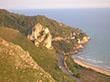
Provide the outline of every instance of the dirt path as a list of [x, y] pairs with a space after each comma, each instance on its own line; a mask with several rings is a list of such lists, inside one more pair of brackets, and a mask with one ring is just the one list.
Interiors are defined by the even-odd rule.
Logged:
[[62, 55], [60, 54], [58, 54], [59, 59], [59, 63], [61, 67], [62, 71], [72, 78], [76, 80], [78, 82], [84, 82], [82, 81], [78, 78], [74, 76], [70, 73], [68, 71], [65, 67], [64, 64], [64, 59]]

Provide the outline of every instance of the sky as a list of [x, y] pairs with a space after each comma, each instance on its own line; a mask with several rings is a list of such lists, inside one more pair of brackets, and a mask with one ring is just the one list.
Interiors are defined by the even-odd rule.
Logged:
[[57, 8], [55, 9], [60, 8], [110, 8], [110, 0], [0, 0], [0, 8], [3, 9], [46, 9], [50, 8], [49, 9], [53, 8]]

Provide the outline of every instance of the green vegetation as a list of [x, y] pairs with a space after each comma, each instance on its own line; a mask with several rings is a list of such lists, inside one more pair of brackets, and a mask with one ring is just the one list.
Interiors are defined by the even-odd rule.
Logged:
[[[75, 33], [76, 35], [76, 40], [72, 41], [69, 42], [71, 43], [67, 43], [63, 41], [61, 41], [53, 42], [53, 46], [56, 50], [57, 52], [62, 53], [62, 52], [65, 53], [69, 53], [67, 52], [71, 53], [73, 52], [74, 54], [75, 50], [73, 47], [75, 46], [76, 43], [77, 45], [77, 39], [83, 40], [81, 39], [85, 36], [87, 36], [85, 32], [84, 32], [80, 29], [78, 29], [71, 27], [59, 22], [48, 18], [44, 16], [39, 15], [35, 16], [28, 16], [20, 15], [8, 12], [8, 11], [1, 9], [0, 10], [0, 26], [3, 27], [7, 27], [19, 30], [19, 31], [25, 35], [27, 35], [31, 29], [35, 26], [35, 24], [39, 23], [45, 27], [49, 28], [49, 29], [51, 33], [53, 38], [57, 37], [61, 37], [65, 38], [73, 36], [70, 34]], [[62, 45], [66, 45], [63, 47], [62, 49]]]
[[53, 43], [52, 43], [54, 47], [57, 52], [57, 53], [66, 54], [64, 53], [69, 53], [70, 54], [75, 52], [77, 50], [73, 48], [76, 46], [74, 45], [78, 44], [76, 39], [72, 40], [63, 40], [57, 41], [53, 41]]
[[32, 29], [33, 26], [38, 23], [42, 24], [44, 27], [48, 27], [53, 37], [60, 36], [64, 37], [66, 36], [70, 36], [68, 35], [72, 32], [70, 31], [74, 31], [78, 29], [72, 28], [56, 21], [45, 17], [46, 16], [39, 16], [41, 15], [35, 16], [28, 16], [20, 15], [8, 12], [8, 11], [0, 9], [0, 26], [4, 27], [8, 27], [13, 28], [18, 30], [26, 35], [27, 35], [28, 31], [31, 29]]
[[40, 66], [53, 77], [56, 81], [61, 82], [66, 82], [64, 81], [71, 82], [75, 82], [74, 80], [65, 74], [63, 73], [61, 69], [59, 69], [58, 62], [58, 58], [55, 51], [53, 50], [47, 50], [44, 46], [43, 48], [41, 44], [41, 46], [37, 48], [34, 44], [23, 35], [16, 30], [11, 29], [7, 28], [0, 28], [0, 37], [1, 37], [7, 41], [12, 42], [15, 44], [20, 45], [24, 50], [29, 52], [32, 57], [38, 64]]
[[[46, 71], [50, 73], [55, 80], [60, 81], [61, 81], [61, 82], [65, 80], [72, 81], [72, 79], [71, 79], [62, 72], [59, 68], [58, 63], [58, 59], [56, 53], [56, 51], [57, 51], [60, 50], [59, 53], [61, 53], [61, 51], [63, 51], [68, 52], [73, 50], [72, 45], [74, 45], [72, 41], [69, 42], [71, 42], [70, 45], [66, 44], [64, 41], [58, 42], [57, 42], [60, 47], [54, 45], [55, 49], [57, 50], [55, 51], [53, 50], [48, 50], [41, 45], [39, 46], [41, 47], [37, 48], [33, 45], [31, 41], [29, 41], [24, 37], [26, 36], [24, 36], [18, 32], [11, 32], [11, 34], [8, 30], [6, 33], [6, 30], [7, 28], [3, 31], [3, 28], [1, 28], [2, 30], [2, 32], [0, 33], [4, 39], [7, 39], [5, 40], [10, 41], [21, 46], [24, 50], [29, 51], [29, 52], [35, 61]], [[35, 24], [39, 23], [43, 25], [44, 27], [48, 27], [51, 33], [53, 38], [58, 36], [63, 37], [70, 37], [70, 36], [72, 32], [76, 32], [77, 33], [77, 37], [80, 33], [84, 33], [85, 34], [82, 30], [73, 28], [59, 22], [51, 19], [49, 19], [44, 16], [39, 16], [41, 15], [35, 16], [28, 16], [20, 15], [8, 12], [9, 11], [4, 10], [0, 10], [0, 26], [2, 27], [8, 27], [19, 30], [19, 31], [25, 35], [29, 34], [28, 33], [32, 28]], [[61, 48], [64, 43], [65, 45], [66, 46], [62, 49]], [[17, 33], [19, 34], [16, 34]], [[69, 47], [66, 47], [67, 46]]]
[[80, 78], [79, 70], [84, 69], [78, 65], [75, 63], [74, 63], [73, 59], [69, 56], [64, 56], [64, 62], [67, 69], [75, 76], [79, 78]]
[[[50, 75], [45, 72], [42, 68], [38, 66], [36, 62], [32, 59], [30, 55], [28, 55], [28, 53], [21, 49], [20, 46], [13, 44], [9, 42], [7, 42], [0, 38], [0, 45], [1, 43], [0, 50], [0, 82], [38, 82], [42, 81], [44, 82], [48, 82], [50, 81], [55, 82], [51, 76], [50, 78]], [[27, 62], [28, 61], [30, 62]], [[35, 67], [37, 68], [34, 68]]]
[[[20, 15], [8, 12], [8, 11], [0, 9], [0, 37], [1, 37], [5, 40], [11, 42], [20, 46], [26, 51], [28, 51], [32, 57], [38, 64], [41, 67], [53, 77], [54, 79], [55, 80], [59, 82], [75, 82], [74, 80], [62, 72], [58, 65], [58, 58], [56, 54], [56, 51], [64, 55], [64, 53], [74, 53], [76, 49], [74, 47], [79, 44], [78, 43], [77, 39], [78, 39], [82, 40], [84, 36], [87, 36], [86, 33], [79, 29], [73, 28], [57, 21], [47, 18], [44, 16], [36, 15], [38, 16], [28, 16]], [[43, 25], [44, 27], [48, 27], [51, 33], [53, 38], [58, 37], [69, 38], [72, 36], [71, 33], [75, 33], [75, 39], [67, 39], [59, 41], [53, 41], [53, 43], [52, 43], [55, 50], [49, 50], [46, 48], [42, 46], [42, 44], [41, 43], [39, 47], [37, 47], [30, 41], [25, 37], [28, 33], [37, 23], [39, 23]], [[74, 63], [73, 59], [69, 56], [64, 56], [64, 62], [67, 69], [74, 75], [86, 82], [108, 82], [110, 81], [110, 77], [97, 73], [94, 71], [80, 67], [80, 66]], [[9, 72], [7, 73], [7, 77], [9, 74], [10, 77], [15, 78], [14, 75], [11, 75], [14, 74], [15, 72], [19, 75], [17, 76], [25, 75], [25, 80], [27, 76], [28, 78], [28, 72], [32, 73], [36, 71], [35, 70], [31, 70], [33, 71], [27, 69], [26, 73], [25, 74], [21, 72], [11, 68], [8, 63], [6, 64], [7, 68], [6, 70], [10, 69], [14, 70], [11, 72], [13, 72], [12, 74]], [[0, 75], [3, 74], [2, 76], [6, 76], [2, 73], [4, 69], [3, 68], [0, 72]], [[0, 67], [2, 66], [6, 63], [2, 63], [1, 65], [0, 63]], [[13, 80], [17, 82], [19, 78], [16, 78], [16, 80]], [[33, 78], [28, 79], [32, 81]], [[5, 62], [5, 61], [6, 60], [2, 61]], [[22, 81], [24, 82], [26, 80]], [[1, 44], [0, 47], [2, 46]], [[0, 60], [1, 62], [1, 58]], [[12, 28], [14, 29], [11, 29]], [[15, 29], [17, 30], [14, 30]]]
[[48, 18], [44, 16], [39, 15], [35, 16], [28, 16], [20, 15], [8, 12], [8, 11], [1, 9], [0, 10], [0, 26], [3, 27], [8, 27], [19, 30], [21, 32], [25, 34], [26, 36], [27, 34], [32, 28], [35, 24], [39, 23], [45, 27], [48, 27], [53, 37], [61, 36], [62, 37], [66, 37], [71, 36], [69, 35], [73, 32], [77, 33], [77, 36], [80, 38], [84, 36], [85, 34], [86, 33], [82, 31], [82, 30], [74, 28], [71, 27], [59, 22]]

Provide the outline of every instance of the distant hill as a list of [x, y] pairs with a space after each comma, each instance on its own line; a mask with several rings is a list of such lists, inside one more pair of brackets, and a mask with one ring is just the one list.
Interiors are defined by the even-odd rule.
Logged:
[[50, 19], [44, 16], [39, 15], [35, 16], [28, 16], [20, 15], [9, 12], [6, 10], [0, 9], [0, 26], [3, 26], [12, 28], [16, 29], [25, 34], [27, 34], [30, 29], [32, 29], [32, 26], [33, 28], [35, 24], [39, 23], [43, 25], [44, 27], [48, 27], [50, 31], [51, 32], [53, 37], [59, 36], [59, 35], [63, 37], [67, 36], [73, 31], [77, 30], [78, 29], [72, 28], [64, 24], [52, 19]]
[[[0, 26], [3, 27], [8, 27], [19, 30], [19, 31], [27, 36], [28, 35], [30, 30], [32, 30], [32, 29], [36, 24], [40, 23], [43, 27], [47, 27], [52, 35], [52, 38], [55, 39], [59, 37], [64, 39], [62, 40], [54, 40], [52, 43], [54, 48], [58, 53], [65, 54], [71, 54], [78, 53], [78, 49], [83, 47], [80, 46], [82, 46], [81, 43], [78, 43], [83, 40], [84, 37], [88, 37], [85, 32], [84, 32], [80, 29], [71, 27], [55, 20], [47, 18], [47, 17], [39, 15], [35, 16], [28, 16], [20, 15], [8, 12], [7, 10], [0, 9]], [[70, 38], [74, 38], [75, 36], [75, 39], [72, 39]], [[73, 35], [74, 34], [76, 35]], [[65, 46], [62, 46], [63, 45]]]

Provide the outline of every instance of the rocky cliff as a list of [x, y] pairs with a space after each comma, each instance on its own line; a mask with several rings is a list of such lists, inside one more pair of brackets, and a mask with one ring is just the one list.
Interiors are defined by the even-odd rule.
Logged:
[[29, 51], [24, 51], [21, 47], [10, 42], [8, 42], [4, 40], [1, 37], [0, 40], [0, 82], [46, 82], [50, 81], [51, 82], [55, 82], [52, 77], [39, 66], [33, 59], [28, 52]]
[[65, 55], [76, 54], [80, 51], [82, 50], [78, 50], [83, 48], [83, 44], [87, 43], [88, 41], [89, 39], [90, 41], [90, 37], [83, 33], [76, 31], [78, 32], [73, 32], [69, 35], [71, 36], [65, 37], [57, 37], [53, 38], [53, 42], [52, 42], [55, 49], [60, 53], [64, 54]]
[[29, 40], [33, 41], [36, 46], [38, 47], [40, 43], [44, 45], [42, 46], [44, 46], [49, 49], [53, 48], [52, 47], [52, 36], [48, 28], [46, 27], [44, 27], [39, 23], [35, 25], [29, 33], [27, 37]]

